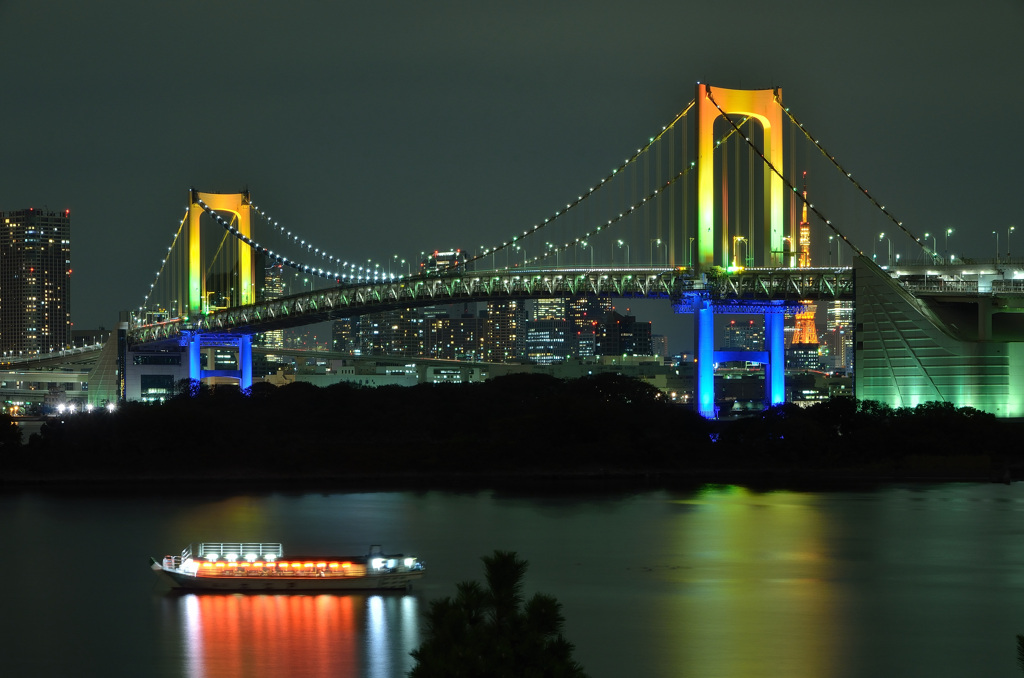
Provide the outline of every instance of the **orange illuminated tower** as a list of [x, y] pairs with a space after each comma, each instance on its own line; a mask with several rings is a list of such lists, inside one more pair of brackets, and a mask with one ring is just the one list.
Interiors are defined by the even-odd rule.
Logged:
[[[792, 341], [793, 348], [799, 346], [807, 353], [811, 352], [809, 348], [814, 347], [814, 353], [819, 342], [815, 322], [816, 306], [809, 300], [800, 300], [805, 310], [795, 315], [795, 329]], [[810, 225], [808, 218], [806, 175], [806, 171], [802, 173], [804, 181], [802, 218], [798, 229], [798, 267], [803, 268], [810, 267]]]

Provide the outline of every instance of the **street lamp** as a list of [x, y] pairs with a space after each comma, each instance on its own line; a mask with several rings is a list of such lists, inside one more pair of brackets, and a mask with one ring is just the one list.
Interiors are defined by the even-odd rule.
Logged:
[[739, 243], [746, 243], [746, 238], [742, 236], [733, 236], [733, 268], [738, 268], [738, 257], [737, 252]]
[[936, 238], [935, 234], [931, 234], [926, 232], [924, 235], [926, 241], [930, 236], [933, 241], [933, 246], [931, 254], [934, 262], [937, 257], [937, 253], [936, 251], [937, 247], [936, 242]]
[[[655, 265], [654, 252], [654, 248], [656, 244], [659, 247], [661, 247], [663, 243], [662, 239], [658, 238], [659, 239], [651, 239], [651, 265], [654, 266]], [[667, 243], [665, 243], [665, 265], [667, 266], [668, 262], [667, 247]]]
[[890, 238], [886, 236], [884, 232], [879, 234], [879, 241], [884, 239], [888, 241], [888, 265], [891, 266], [893, 262], [893, 256], [892, 243]]
[[999, 235], [997, 231], [993, 230], [992, 233], [995, 238], [995, 263], [998, 264], [999, 262]]
[[629, 244], [624, 242], [622, 239], [617, 241], [619, 248], [625, 247], [626, 251], [626, 266], [629, 266], [629, 261], [630, 257], [629, 250]]
[[692, 269], [693, 265], [693, 244], [696, 238], [690, 236], [688, 246], [688, 267]]
[[[950, 227], [945, 230], [945, 235], [944, 250], [947, 256], [949, 252], [948, 245], [948, 240], [949, 236], [955, 232], [954, 228]], [[951, 262], [953, 257], [950, 257]]]
[[580, 247], [586, 247], [590, 249], [590, 263], [592, 269], [594, 265], [594, 252], [593, 245], [584, 240], [580, 242]]
[[1007, 261], [1009, 264], [1010, 256], [1010, 234], [1015, 230], [1015, 226], [1009, 226], [1007, 229], [1006, 243], [1007, 247]]

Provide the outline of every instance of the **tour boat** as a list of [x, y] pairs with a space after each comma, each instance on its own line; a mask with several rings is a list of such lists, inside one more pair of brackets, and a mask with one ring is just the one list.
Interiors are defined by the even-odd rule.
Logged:
[[361, 556], [285, 556], [280, 543], [221, 543], [206, 542], [188, 545], [179, 556], [166, 555], [160, 563], [151, 557], [151, 568], [173, 587], [182, 589], [223, 591], [405, 589], [425, 574], [424, 564], [416, 558], [395, 554], [385, 554], [379, 545], [371, 546], [368, 554]]

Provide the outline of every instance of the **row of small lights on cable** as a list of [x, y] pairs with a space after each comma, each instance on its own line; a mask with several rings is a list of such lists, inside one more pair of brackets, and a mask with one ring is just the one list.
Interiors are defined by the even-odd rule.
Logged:
[[[400, 277], [386, 274], [382, 271], [371, 270], [368, 264], [366, 267], [347, 262], [341, 262], [332, 256], [331, 260], [340, 265], [349, 267], [350, 272], [346, 273], [328, 271], [292, 260], [261, 245], [247, 236], [241, 234], [235, 226], [227, 221], [200, 199], [197, 204], [226, 230], [252, 249], [261, 252], [280, 264], [312, 276], [332, 280], [338, 283], [347, 282], [385, 282]], [[305, 247], [305, 241], [301, 241], [301, 245]], [[278, 222], [273, 222], [276, 227]], [[318, 247], [315, 252], [320, 252]]]
[[[585, 247], [592, 246], [586, 241], [602, 230], [620, 221], [642, 207], [648, 200], [652, 200], [657, 197], [659, 191], [663, 191], [684, 177], [697, 165], [692, 160], [690, 165], [667, 181], [660, 189], [656, 189], [637, 203], [633, 204], [625, 211], [603, 224], [597, 226], [582, 236], [577, 237], [574, 241], [557, 248], [553, 248], [546, 252], [524, 263], [534, 263], [564, 251], [571, 247], [580, 246]], [[738, 131], [738, 127], [729, 131], [715, 143], [716, 149]], [[738, 124], [742, 127], [750, 118], [746, 117]], [[677, 121], [685, 115], [685, 110], [677, 119]], [[621, 239], [618, 244], [622, 245]]]
[[[352, 270], [353, 274], [343, 274], [337, 279], [354, 279], [361, 282], [377, 278], [370, 275], [373, 270], [370, 264], [382, 268], [382, 264], [369, 261], [365, 267], [347, 262], [342, 262], [340, 257], [329, 255], [326, 250], [314, 247], [312, 242], [308, 243], [282, 226], [267, 213], [255, 205], [251, 205], [257, 214], [265, 220], [267, 224], [278, 230], [283, 235], [291, 239], [293, 243], [313, 254], [320, 257], [330, 263], [344, 267], [348, 267]], [[388, 280], [393, 280], [401, 276], [389, 276]], [[366, 276], [358, 275], [355, 273], [365, 271]]]
[[[499, 245], [484, 250], [479, 254], [467, 260], [467, 264], [493, 254], [506, 248], [516, 246], [520, 237], [528, 237], [565, 214], [588, 198], [601, 188], [604, 184], [636, 161], [664, 136], [664, 134], [684, 118], [695, 102], [691, 100], [669, 125], [664, 126], [661, 132], [657, 136], [651, 137], [646, 145], [637, 149], [634, 155], [627, 159], [618, 167], [612, 170], [610, 174], [591, 187], [574, 201], [567, 203], [565, 209], [556, 211], [542, 222], [536, 224], [531, 228], [523, 231], [522, 236], [515, 236], [510, 241], [506, 241]], [[635, 209], [635, 205], [614, 219], [596, 228], [592, 233], [577, 239], [530, 261], [532, 263], [576, 245], [594, 233], [620, 220]], [[668, 182], [670, 185], [678, 176]]]
[[139, 308], [140, 314], [143, 313], [148, 306], [149, 300], [162, 273], [167, 264], [174, 247], [179, 237], [183, 231], [183, 227], [188, 216], [188, 208], [186, 208], [185, 214], [180, 222], [177, 230], [174, 234], [171, 245], [167, 249], [167, 253], [161, 262], [160, 267], [156, 273], [156, 277], [151, 285], [144, 299], [144, 303]]
[[[836, 159], [833, 155], [829, 154], [819, 142], [805, 129], [804, 125], [797, 120], [787, 107], [781, 107], [787, 116], [801, 131], [805, 136], [825, 157], [829, 159], [838, 170], [861, 192], [891, 221], [899, 228], [925, 249], [927, 249], [925, 243], [908, 229], [904, 227], [902, 223], [872, 196], [867, 189], [862, 186]], [[834, 228], [833, 228], [848, 244], [852, 244]], [[831, 226], [831, 222], [827, 222]]]

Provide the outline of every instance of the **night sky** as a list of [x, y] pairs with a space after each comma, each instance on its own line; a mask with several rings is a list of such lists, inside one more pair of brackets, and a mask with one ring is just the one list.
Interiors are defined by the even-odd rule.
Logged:
[[675, 117], [691, 98], [697, 81], [733, 88], [784, 87], [785, 103], [857, 177], [915, 232], [955, 226], [964, 254], [989, 255], [993, 230], [1024, 223], [1021, 162], [1024, 143], [1021, 30], [1024, 26], [1024, 4], [1017, 0], [915, 3], [731, 2], [375, 2], [97, 2], [0, 0], [3, 57], [0, 61], [0, 211], [39, 207], [71, 210], [73, 234], [73, 319], [78, 329], [114, 326], [119, 309], [138, 308], [186, 207], [188, 188], [229, 193], [248, 186], [257, 205], [322, 247], [357, 260], [414, 256], [418, 251], [494, 244], [536, 223], [593, 184]]

